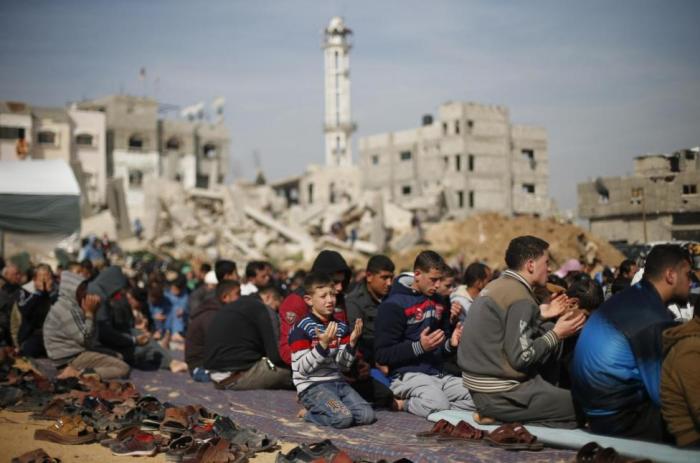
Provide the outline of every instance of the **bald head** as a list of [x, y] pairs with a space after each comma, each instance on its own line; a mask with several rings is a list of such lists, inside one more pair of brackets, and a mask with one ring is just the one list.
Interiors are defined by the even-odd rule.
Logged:
[[22, 280], [22, 274], [18, 266], [12, 263], [8, 263], [2, 270], [2, 276], [8, 283], [12, 284], [17, 285], [21, 284]]

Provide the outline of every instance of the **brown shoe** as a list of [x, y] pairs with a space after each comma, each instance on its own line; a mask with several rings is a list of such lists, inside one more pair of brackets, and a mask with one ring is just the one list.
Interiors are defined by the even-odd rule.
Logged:
[[95, 441], [97, 436], [95, 432], [92, 432], [82, 419], [81, 416], [62, 416], [57, 422], [47, 429], [40, 429], [35, 431], [34, 439], [39, 440], [44, 440], [61, 444], [72, 445], [76, 445], [88, 443]]

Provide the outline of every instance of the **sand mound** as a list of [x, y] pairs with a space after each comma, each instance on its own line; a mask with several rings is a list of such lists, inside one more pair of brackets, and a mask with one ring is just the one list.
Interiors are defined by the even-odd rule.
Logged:
[[494, 268], [504, 268], [504, 254], [510, 240], [521, 235], [532, 235], [540, 237], [550, 243], [551, 265], [552, 272], [570, 258], [579, 258], [582, 254], [576, 237], [582, 233], [598, 247], [597, 256], [603, 265], [616, 266], [625, 258], [622, 254], [606, 241], [573, 224], [560, 222], [554, 219], [544, 219], [527, 216], [522, 216], [510, 218], [496, 213], [477, 214], [463, 221], [445, 221], [427, 226], [425, 235], [429, 245], [408, 249], [394, 256], [398, 269], [410, 268], [416, 255], [421, 249], [430, 248], [440, 253], [453, 264], [461, 260], [467, 265], [476, 260], [484, 261]]

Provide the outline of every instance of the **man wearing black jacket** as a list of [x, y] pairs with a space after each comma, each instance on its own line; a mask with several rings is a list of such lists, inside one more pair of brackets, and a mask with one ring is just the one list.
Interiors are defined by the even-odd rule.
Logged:
[[127, 287], [127, 280], [118, 266], [110, 266], [103, 270], [93, 281], [88, 284], [87, 294], [97, 294], [103, 301], [96, 314], [97, 336], [100, 347], [96, 350], [119, 353], [126, 362], [133, 365], [135, 361], [134, 354], [136, 345], [145, 345], [149, 339], [149, 334], [143, 334], [136, 336], [132, 335], [132, 329], [134, 325], [133, 313], [123, 290]]
[[212, 381], [217, 389], [243, 390], [252, 389], [293, 389], [290, 370], [282, 360], [279, 353], [277, 339], [274, 332], [272, 322], [267, 309], [258, 295], [243, 296], [233, 303], [227, 304], [217, 311], [210, 323], [205, 342], [206, 357], [204, 363], [205, 369], [209, 370]]
[[52, 304], [56, 302], [58, 295], [57, 287], [54, 282], [51, 267], [46, 264], [40, 264], [35, 269], [34, 278], [20, 289], [17, 304], [21, 318], [17, 340], [17, 344], [22, 355], [37, 358], [46, 356], [42, 330], [44, 322]]
[[209, 373], [203, 368], [206, 357], [206, 340], [209, 335], [208, 330], [212, 320], [222, 306], [236, 301], [240, 296], [240, 285], [238, 281], [228, 280], [223, 280], [216, 286], [216, 297], [206, 299], [191, 312], [185, 342], [185, 360], [192, 378], [199, 382], [210, 382]]

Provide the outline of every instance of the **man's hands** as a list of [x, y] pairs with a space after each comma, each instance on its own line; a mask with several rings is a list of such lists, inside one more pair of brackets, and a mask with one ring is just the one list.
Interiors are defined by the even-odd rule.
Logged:
[[443, 330], [439, 329], [431, 333], [429, 333], [431, 329], [430, 327], [426, 327], [421, 333], [420, 338], [420, 343], [423, 351], [428, 352], [432, 351], [440, 347], [444, 342], [446, 338]]
[[360, 380], [364, 380], [370, 377], [370, 372], [371, 368], [369, 364], [365, 361], [359, 358], [356, 363], [357, 373], [356, 377]]
[[462, 313], [462, 305], [458, 302], [456, 301], [451, 303], [450, 310], [450, 324], [454, 324], [459, 318], [459, 317]]
[[333, 321], [327, 325], [325, 332], [321, 333], [317, 327], [316, 330], [316, 335], [321, 345], [324, 349], [327, 349], [330, 343], [335, 339], [337, 331], [337, 323]]
[[450, 346], [454, 348], [458, 346], [462, 335], [463, 329], [463, 325], [460, 321], [454, 329], [450, 339]]
[[51, 276], [51, 275], [46, 272], [45, 272], [41, 279], [40, 284], [40, 290], [47, 293], [51, 292], [53, 288], [53, 280]]
[[144, 333], [137, 336], [136, 336], [135, 340], [137, 345], [142, 346], [146, 344], [147, 344], [150, 339], [150, 335], [148, 333]]
[[355, 322], [353, 329], [350, 335], [349, 343], [351, 347], [355, 347], [359, 338], [362, 334], [363, 324], [362, 320], [358, 318]]
[[578, 302], [576, 298], [570, 298], [565, 293], [561, 293], [552, 299], [549, 304], [544, 304], [540, 305], [540, 314], [542, 319], [549, 319], [558, 317], [565, 312], [578, 306]]
[[93, 294], [87, 294], [82, 301], [81, 306], [87, 318], [92, 318], [96, 312], [100, 305], [101, 300], [99, 295]]
[[564, 339], [570, 337], [581, 329], [586, 321], [586, 317], [584, 313], [579, 311], [573, 311], [567, 313], [559, 318], [554, 326], [553, 330], [559, 339]]

